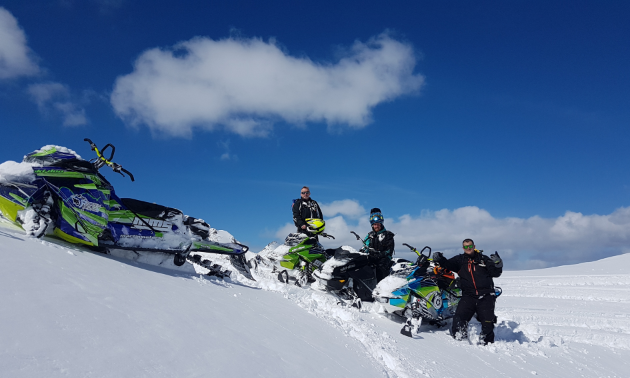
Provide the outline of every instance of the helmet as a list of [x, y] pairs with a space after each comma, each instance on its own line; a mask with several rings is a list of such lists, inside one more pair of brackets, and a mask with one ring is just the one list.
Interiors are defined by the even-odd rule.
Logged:
[[370, 215], [370, 224], [373, 225], [377, 223], [383, 224], [382, 223], [384, 222], [384, 218], [380, 212], [375, 212], [371, 214]]
[[325, 230], [325, 221], [322, 219], [312, 218], [308, 218], [306, 219], [307, 227], [307, 231], [315, 235], [320, 234]]

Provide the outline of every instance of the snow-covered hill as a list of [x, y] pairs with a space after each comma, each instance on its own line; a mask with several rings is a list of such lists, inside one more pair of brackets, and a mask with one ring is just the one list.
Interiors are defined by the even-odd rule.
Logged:
[[630, 377], [630, 275], [622, 269], [630, 263], [630, 254], [591, 263], [532, 271], [506, 272], [497, 282], [505, 291], [496, 304], [499, 317], [496, 344], [485, 347], [452, 340], [445, 329], [425, 327], [411, 339], [398, 334], [402, 324], [381, 313], [375, 304], [361, 311], [339, 307], [331, 297], [323, 293], [285, 285], [260, 277], [256, 283], [242, 279], [229, 282], [86, 251], [68, 244], [30, 239], [6, 229], [0, 229], [0, 377], [318, 377], [326, 376], [363, 377], [552, 377]]

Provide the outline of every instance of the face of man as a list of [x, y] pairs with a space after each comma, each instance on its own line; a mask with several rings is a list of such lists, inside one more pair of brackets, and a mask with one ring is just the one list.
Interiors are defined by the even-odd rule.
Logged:
[[373, 231], [378, 232], [382, 230], [382, 224], [378, 223], [376, 223], [372, 225], [372, 227]]
[[305, 200], [308, 200], [310, 197], [310, 189], [306, 188], [302, 188], [301, 191], [301, 198]]
[[464, 252], [469, 255], [473, 255], [475, 252], [475, 247], [473, 243], [469, 242], [464, 242], [463, 245]]

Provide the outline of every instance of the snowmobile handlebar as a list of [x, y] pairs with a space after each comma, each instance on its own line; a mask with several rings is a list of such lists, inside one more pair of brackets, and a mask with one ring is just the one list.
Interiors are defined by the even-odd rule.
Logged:
[[320, 234], [320, 235], [326, 238], [329, 238], [334, 239], [336, 238], [332, 235], [324, 233]]
[[[408, 244], [404, 243], [402, 244], [407, 247], [417, 254], [420, 258], [420, 256], [424, 256], [428, 259], [431, 255], [432, 254], [432, 250], [429, 246], [425, 246], [421, 251], [419, 251], [414, 247]], [[426, 256], [423, 252], [428, 249], [428, 253]]]
[[369, 253], [367, 254], [377, 253], [377, 251], [373, 248], [368, 246], [368, 245], [356, 232], [352, 231], [350, 232], [355, 235], [356, 239], [361, 241], [362, 242], [364, 247], [361, 249], [363, 249]]
[[[93, 163], [96, 169], [100, 169], [104, 165], [109, 166], [113, 171], [118, 173], [125, 177], [125, 173], [129, 176], [132, 182], [135, 181], [134, 177], [132, 173], [125, 169], [119, 164], [112, 162], [113, 157], [115, 153], [115, 146], [108, 143], [103, 149], [99, 150], [97, 146], [88, 137], [83, 139], [90, 144], [91, 150], [96, 152], [97, 157]], [[103, 156], [105, 151], [111, 147], [112, 150], [108, 160]]]

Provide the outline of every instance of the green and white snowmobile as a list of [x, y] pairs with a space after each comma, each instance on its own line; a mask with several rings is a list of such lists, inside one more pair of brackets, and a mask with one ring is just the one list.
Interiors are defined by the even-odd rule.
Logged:
[[291, 233], [287, 236], [283, 245], [278, 246], [274, 242], [268, 246], [255, 257], [256, 270], [269, 272], [280, 281], [286, 283], [293, 282], [298, 286], [302, 286], [315, 281], [312, 275], [315, 270], [319, 269], [328, 258], [327, 251], [318, 241], [318, 236], [335, 239], [334, 237], [323, 232], [325, 228], [325, 224], [323, 220], [319, 219], [307, 219], [308, 228], [307, 229], [308, 234], [304, 233]]
[[[75, 152], [64, 147], [50, 145], [26, 155], [22, 163], [7, 162], [0, 165], [0, 216], [8, 222], [24, 230], [28, 235], [39, 238], [44, 236], [55, 237], [71, 243], [80, 244], [105, 253], [115, 250], [122, 250], [134, 253], [158, 253], [170, 255], [175, 266], [180, 266], [188, 262], [204, 266], [204, 260], [192, 257], [196, 253], [227, 254], [232, 265], [247, 278], [253, 279], [245, 257], [248, 247], [237, 242], [223, 243], [211, 240], [209, 225], [201, 219], [185, 216], [180, 210], [135, 199], [118, 197], [109, 181], [98, 170], [105, 166], [122, 175], [127, 174], [133, 182], [134, 176], [119, 164], [112, 162], [116, 147], [108, 144], [101, 150], [89, 139], [85, 139], [97, 157], [87, 162]], [[225, 267], [218, 270], [212, 264], [204, 267], [210, 271], [225, 274]], [[104, 153], [111, 148], [109, 157], [105, 158]]]

